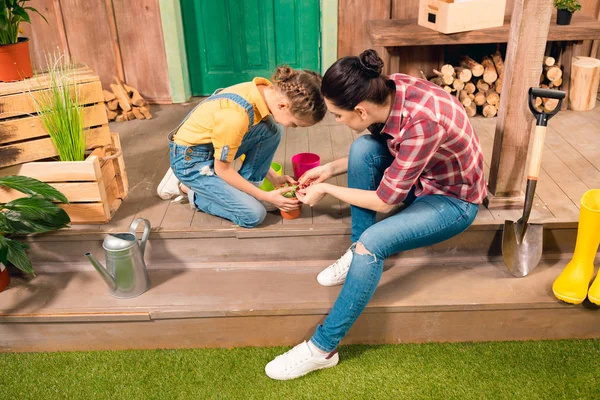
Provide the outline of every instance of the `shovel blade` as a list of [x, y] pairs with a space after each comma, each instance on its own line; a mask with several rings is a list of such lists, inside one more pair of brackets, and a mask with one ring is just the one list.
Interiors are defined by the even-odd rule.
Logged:
[[502, 244], [502, 251], [504, 262], [510, 272], [516, 277], [523, 277], [527, 275], [537, 267], [541, 258], [543, 245], [543, 224], [527, 224], [524, 236], [520, 238], [520, 229], [517, 229], [517, 224], [512, 221], [505, 221]]

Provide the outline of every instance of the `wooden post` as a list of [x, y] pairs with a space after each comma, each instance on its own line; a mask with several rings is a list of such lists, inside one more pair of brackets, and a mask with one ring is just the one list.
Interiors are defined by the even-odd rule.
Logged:
[[549, 28], [553, 5], [552, 0], [515, 0], [511, 21], [504, 75], [504, 85], [500, 99], [499, 114], [496, 128], [493, 152], [490, 169], [489, 185], [490, 193], [496, 197], [516, 197], [522, 194], [521, 188], [524, 175], [533, 116], [528, 108], [528, 88], [538, 86]]

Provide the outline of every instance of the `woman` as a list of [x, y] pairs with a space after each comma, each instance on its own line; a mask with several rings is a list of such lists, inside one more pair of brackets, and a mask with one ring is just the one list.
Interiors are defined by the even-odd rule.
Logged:
[[[374, 50], [367, 50], [358, 57], [345, 57], [337, 61], [324, 75], [321, 88], [328, 109], [338, 121], [358, 132], [368, 129], [371, 134], [362, 136], [353, 143], [348, 158], [337, 160], [308, 172], [299, 180], [301, 184], [312, 184], [298, 194], [298, 200], [313, 206], [329, 194], [351, 205], [352, 221], [352, 246], [339, 260], [321, 272], [316, 279], [323, 286], [344, 285], [329, 315], [308, 342], [304, 342], [269, 363], [264, 370], [273, 379], [293, 379], [315, 370], [335, 366], [339, 359], [336, 348], [372, 297], [382, 274], [384, 259], [396, 253], [441, 242], [461, 233], [472, 223], [486, 194], [482, 150], [463, 107], [454, 97], [430, 82], [401, 74], [395, 74], [388, 77], [382, 75], [383, 63]], [[348, 189], [324, 183], [327, 178], [348, 172]], [[402, 211], [380, 222], [376, 222], [376, 212], [388, 212], [402, 203], [406, 206]]]

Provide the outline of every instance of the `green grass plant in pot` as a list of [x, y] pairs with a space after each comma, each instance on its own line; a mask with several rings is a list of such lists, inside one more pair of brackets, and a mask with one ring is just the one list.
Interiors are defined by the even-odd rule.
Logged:
[[60, 161], [83, 161], [85, 157], [86, 140], [83, 125], [83, 108], [80, 102], [80, 86], [75, 75], [75, 67], [69, 61], [66, 55], [56, 53], [52, 55], [46, 55], [47, 70], [44, 77], [49, 80], [46, 84], [48, 90], [36, 91], [32, 86], [30, 93], [35, 105], [38, 116], [56, 148]]
[[0, 190], [11, 189], [23, 193], [27, 197], [21, 197], [5, 203], [0, 202], [0, 292], [3, 288], [1, 284], [8, 285], [9, 277], [6, 267], [11, 264], [25, 273], [34, 274], [31, 262], [26, 252], [28, 245], [12, 238], [26, 235], [44, 233], [68, 227], [70, 219], [66, 212], [56, 203], [68, 203], [67, 197], [51, 186], [33, 178], [21, 176], [6, 176], [0, 178]]
[[557, 25], [570, 25], [571, 19], [574, 12], [581, 9], [581, 5], [578, 0], [554, 0], [554, 5], [557, 9]]
[[0, 82], [18, 81], [33, 76], [29, 48], [29, 38], [19, 37], [21, 22], [31, 23], [29, 13], [33, 12], [38, 14], [47, 22], [46, 18], [34, 8], [27, 5], [30, 0], [0, 0]]

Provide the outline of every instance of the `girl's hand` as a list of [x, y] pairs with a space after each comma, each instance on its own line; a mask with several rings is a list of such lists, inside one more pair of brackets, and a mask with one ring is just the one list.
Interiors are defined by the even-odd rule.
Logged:
[[291, 185], [295, 184], [297, 182], [291, 176], [287, 175], [282, 176], [276, 175], [276, 176], [269, 179], [270, 182], [276, 187], [285, 185], [287, 183]]
[[303, 174], [299, 179], [299, 184], [302, 185], [315, 184], [323, 182], [328, 179], [332, 177], [332, 171], [330, 166], [328, 164], [313, 168]]
[[304, 189], [297, 191], [296, 194], [299, 200], [303, 203], [311, 206], [312, 207], [318, 203], [322, 200], [326, 193], [325, 188], [325, 184], [320, 183], [314, 184]]
[[285, 187], [269, 192], [267, 192], [266, 201], [274, 205], [281, 210], [288, 212], [293, 210], [299, 208], [301, 204], [297, 199], [283, 197], [283, 193], [290, 191], [291, 187]]

